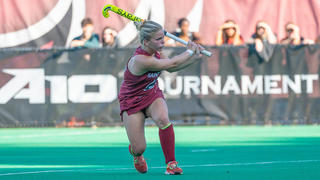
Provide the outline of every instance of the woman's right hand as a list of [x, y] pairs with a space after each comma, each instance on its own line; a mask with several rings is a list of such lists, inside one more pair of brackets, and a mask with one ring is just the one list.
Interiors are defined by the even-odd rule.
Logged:
[[195, 54], [197, 58], [201, 57], [202, 55], [201, 56], [201, 51], [205, 50], [204, 47], [203, 48], [200, 44], [196, 44], [196, 49], [195, 53], [197, 54]]
[[187, 45], [187, 49], [189, 49], [193, 51], [194, 52], [195, 52], [197, 48], [197, 44], [190, 40], [189, 40]]
[[203, 49], [205, 48], [200, 45], [192, 41], [189, 41], [187, 47], [188, 49], [192, 50], [197, 57], [202, 55], [200, 55], [200, 54], [202, 50], [205, 50]]

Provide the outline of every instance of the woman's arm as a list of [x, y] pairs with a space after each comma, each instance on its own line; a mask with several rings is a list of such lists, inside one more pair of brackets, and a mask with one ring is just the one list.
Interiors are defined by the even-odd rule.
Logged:
[[222, 45], [223, 43], [223, 30], [220, 30], [220, 28], [217, 32], [215, 44], [218, 46]]
[[167, 69], [166, 70], [166, 71], [171, 72], [175, 72], [185, 68], [189, 66], [198, 60], [198, 58], [194, 57], [193, 58], [189, 58], [188, 60], [176, 67], [171, 68]]
[[172, 58], [156, 59], [156, 58], [152, 56], [148, 56], [140, 55], [135, 56], [130, 60], [128, 65], [130, 72], [136, 75], [141, 75], [145, 73], [145, 72], [152, 71], [173, 70], [180, 69], [185, 66], [184, 65], [186, 62], [188, 65], [192, 63], [187, 63], [191, 58], [195, 54], [199, 55], [201, 50], [205, 49], [204, 48], [190, 41], [188, 45], [188, 50]]
[[75, 47], [84, 46], [85, 42], [86, 41], [80, 40], [72, 40], [70, 46], [71, 47]]
[[[188, 59], [188, 60], [181, 64], [177, 67], [166, 69], [166, 71], [171, 72], [175, 72], [187, 67], [188, 66], [194, 63], [197, 59], [197, 57], [196, 59], [193, 55], [193, 57]], [[163, 59], [168, 59], [168, 56], [164, 55], [166, 54], [160, 53], [160, 58]]]
[[192, 54], [187, 51], [186, 51], [176, 56], [170, 59], [171, 58], [161, 59], [157, 59], [154, 57], [150, 56], [138, 55], [133, 57], [129, 62], [128, 67], [131, 73], [135, 75], [141, 75], [149, 71], [160, 71], [178, 67], [180, 65], [186, 61], [193, 56]]
[[271, 28], [268, 24], [262, 22], [261, 24], [263, 28], [264, 27], [267, 34], [267, 36], [269, 43], [273, 44], [277, 43], [277, 38], [274, 34]]

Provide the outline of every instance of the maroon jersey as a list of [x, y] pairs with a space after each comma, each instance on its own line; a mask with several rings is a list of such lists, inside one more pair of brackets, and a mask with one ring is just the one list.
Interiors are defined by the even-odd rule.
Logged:
[[[152, 102], [158, 98], [163, 98], [163, 92], [159, 89], [157, 80], [161, 73], [160, 71], [149, 71], [143, 74], [138, 76], [134, 75], [129, 71], [128, 66], [128, 62], [124, 74], [124, 79], [121, 86], [118, 98], [120, 105], [120, 116], [125, 111], [130, 115], [135, 113], [139, 111], [144, 111]], [[152, 56], [140, 47], [136, 49], [136, 50], [133, 56], [139, 55]], [[155, 56], [157, 59], [161, 59], [159, 53], [156, 53]]]

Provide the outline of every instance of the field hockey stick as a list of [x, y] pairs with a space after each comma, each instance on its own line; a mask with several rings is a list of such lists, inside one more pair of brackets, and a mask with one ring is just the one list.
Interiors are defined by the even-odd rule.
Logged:
[[[109, 12], [108, 12], [109, 10], [114, 12], [121, 16], [122, 16], [132, 21], [139, 22], [143, 22], [147, 20], [145, 20], [140, 18], [118, 7], [114, 5], [108, 4], [109, 5], [105, 5], [102, 12], [104, 17], [107, 18], [110, 16]], [[164, 35], [168, 37], [185, 45], [189, 44], [188, 43], [182, 39], [164, 30]], [[202, 50], [201, 53], [209, 57], [213, 54], [212, 53], [206, 50]]]

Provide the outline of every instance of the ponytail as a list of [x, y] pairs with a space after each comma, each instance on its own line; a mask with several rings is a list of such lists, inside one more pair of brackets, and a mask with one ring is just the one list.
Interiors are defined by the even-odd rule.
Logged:
[[134, 22], [134, 25], [135, 23], [137, 29], [139, 32], [140, 43], [143, 44], [143, 42], [146, 38], [146, 40], [150, 40], [154, 33], [156, 33], [158, 31], [163, 29], [163, 27], [159, 24], [153, 21], [144, 21], [142, 22]]

